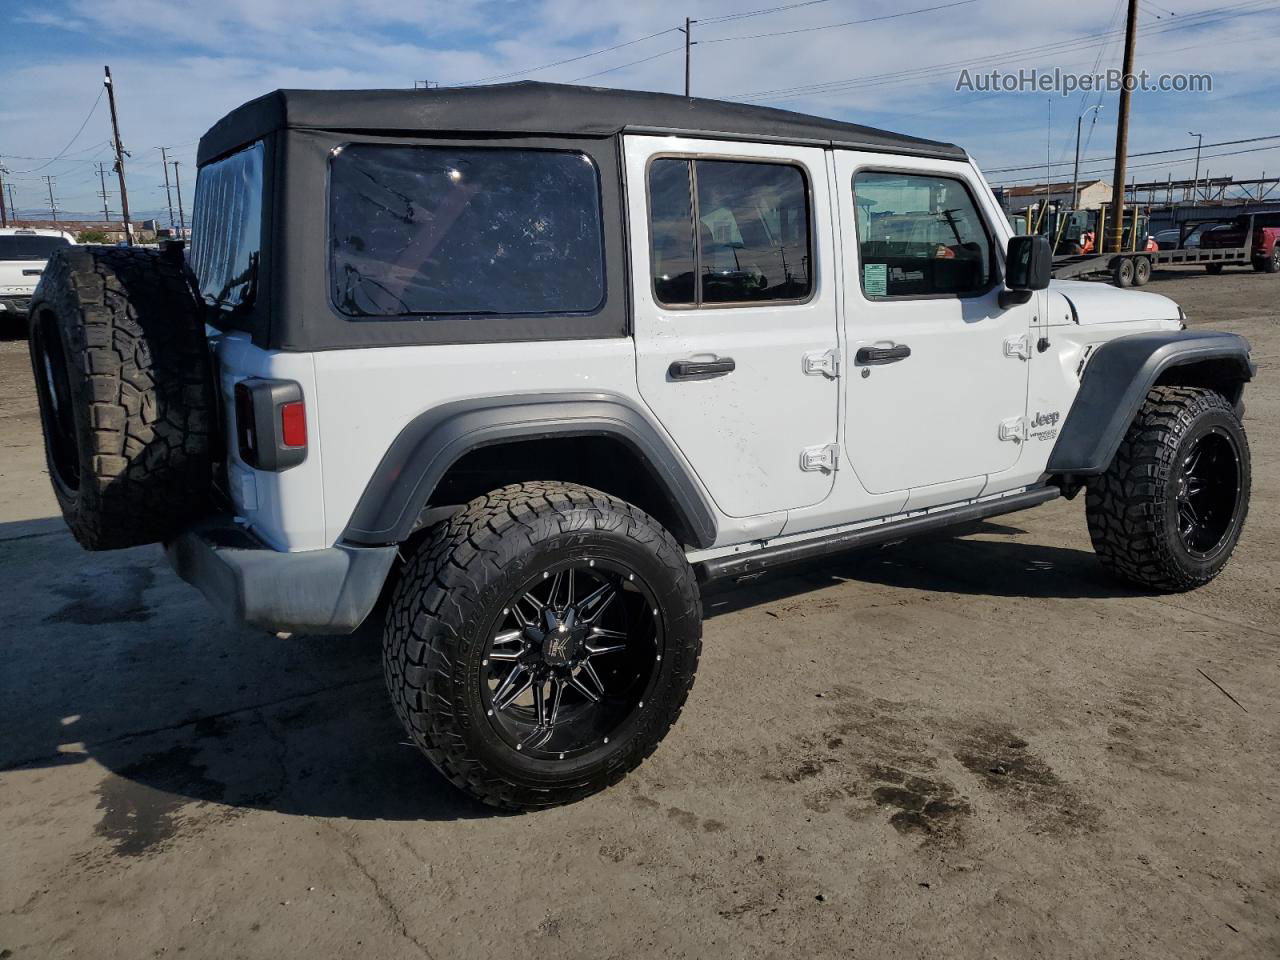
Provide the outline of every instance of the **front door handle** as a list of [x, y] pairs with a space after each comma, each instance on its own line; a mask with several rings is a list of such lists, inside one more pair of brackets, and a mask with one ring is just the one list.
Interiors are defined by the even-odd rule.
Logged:
[[879, 365], [893, 363], [908, 358], [911, 354], [911, 348], [903, 343], [889, 347], [863, 347], [858, 349], [855, 355], [855, 364], [860, 365]]
[[671, 363], [668, 370], [668, 376], [673, 380], [703, 380], [723, 376], [733, 372], [736, 368], [735, 360], [726, 357], [707, 360], [678, 360]]

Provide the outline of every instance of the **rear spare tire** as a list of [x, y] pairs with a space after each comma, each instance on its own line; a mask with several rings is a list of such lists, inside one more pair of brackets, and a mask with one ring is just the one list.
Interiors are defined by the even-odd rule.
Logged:
[[65, 519], [78, 542], [89, 551], [115, 549], [160, 541], [175, 535], [207, 506], [212, 483], [216, 394], [200, 308], [180, 254], [127, 248], [75, 247], [55, 252], [49, 260], [31, 307], [29, 342], [51, 483]]

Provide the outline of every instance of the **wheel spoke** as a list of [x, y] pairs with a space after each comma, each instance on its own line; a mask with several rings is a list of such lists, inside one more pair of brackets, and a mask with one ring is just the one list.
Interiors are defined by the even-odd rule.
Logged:
[[589, 676], [596, 687], [601, 697], [605, 694], [605, 686], [589, 660], [584, 660], [581, 665], [583, 672]]
[[533, 686], [533, 694], [535, 715], [538, 726], [545, 726], [547, 722], [545, 694], [545, 681], [539, 680]]
[[590, 701], [594, 703], [598, 703], [600, 699], [598, 695], [590, 690], [575, 676], [568, 676], [566, 683], [571, 686]]
[[493, 641], [494, 645], [504, 645], [510, 643], [517, 642], [522, 639], [523, 633], [521, 630], [509, 630], [496, 634]]
[[617, 652], [626, 649], [627, 634], [621, 631], [607, 629], [594, 626], [591, 639], [596, 640], [605, 640], [616, 639], [624, 642], [607, 645], [594, 645], [590, 642], [585, 643], [584, 648], [588, 656], [597, 656]]
[[[595, 623], [617, 596], [618, 592], [612, 585], [607, 584], [592, 594], [592, 598], [598, 597], [606, 589], [610, 591], [603, 595], [603, 599], [596, 600], [590, 609], [590, 613], [581, 617], [582, 622]], [[588, 602], [584, 601], [579, 607], [579, 610], [584, 612], [588, 609]]]
[[[496, 710], [504, 710], [529, 688], [533, 682], [533, 675], [521, 664], [517, 664], [502, 682], [493, 697], [493, 703]], [[517, 686], [517, 681], [522, 675], [527, 677]]]
[[552, 698], [552, 703], [549, 718], [547, 722], [548, 726], [554, 726], [557, 720], [565, 684], [560, 678], [552, 678], [552, 685], [553, 689]]
[[520, 657], [523, 651], [517, 650], [513, 651], [493, 650], [488, 655], [489, 660], [501, 662], [516, 662]]

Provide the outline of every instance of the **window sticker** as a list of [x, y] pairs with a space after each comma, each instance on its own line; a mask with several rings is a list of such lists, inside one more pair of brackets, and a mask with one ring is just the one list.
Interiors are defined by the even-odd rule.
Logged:
[[881, 263], [868, 263], [863, 266], [863, 285], [866, 296], [886, 296], [888, 275], [887, 264]]

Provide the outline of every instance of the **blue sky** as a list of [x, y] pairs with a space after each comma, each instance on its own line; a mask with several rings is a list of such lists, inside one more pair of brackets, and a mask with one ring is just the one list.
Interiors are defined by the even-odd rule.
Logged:
[[[194, 183], [194, 144], [206, 128], [233, 106], [276, 87], [411, 87], [416, 79], [457, 85], [497, 76], [679, 92], [683, 83], [682, 35], [673, 29], [687, 16], [694, 17], [693, 94], [742, 99], [962, 143], [997, 182], [1042, 177], [1044, 160], [1070, 161], [1078, 113], [1100, 101], [1096, 127], [1086, 120], [1087, 158], [1113, 154], [1116, 96], [966, 93], [954, 89], [960, 69], [1104, 70], [1120, 64], [1123, 1], [913, 0], [690, 0], [684, 5], [636, 0], [480, 0], [476, 2], [377, 0], [0, 0], [0, 163], [8, 168], [21, 210], [48, 211], [43, 175], [51, 174], [63, 210], [101, 211], [94, 161], [108, 160], [110, 128], [105, 98], [98, 103], [103, 64], [111, 64], [117, 87], [133, 209], [156, 213], [166, 207], [158, 145], [181, 162], [186, 206]], [[1130, 151], [1134, 153], [1194, 145], [1186, 131], [1203, 132], [1205, 144], [1280, 134], [1276, 52], [1280, 47], [1280, 0], [1142, 0], [1137, 66], [1153, 72], [1212, 73], [1212, 93], [1136, 93]], [[1280, 173], [1279, 138], [1257, 143], [1205, 149], [1202, 171], [1241, 177]], [[1194, 151], [1137, 159], [1139, 178], [1190, 177]], [[119, 205], [109, 178], [113, 214]], [[1069, 180], [1069, 164], [1054, 173]]]

